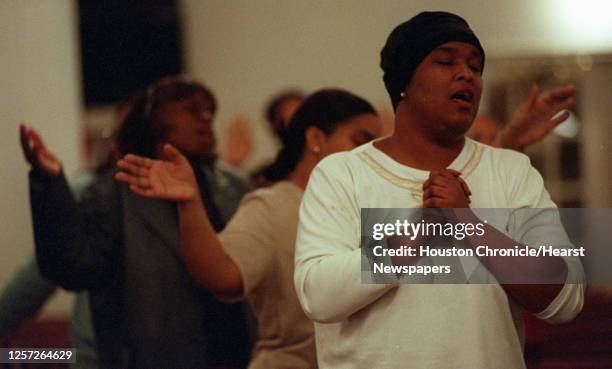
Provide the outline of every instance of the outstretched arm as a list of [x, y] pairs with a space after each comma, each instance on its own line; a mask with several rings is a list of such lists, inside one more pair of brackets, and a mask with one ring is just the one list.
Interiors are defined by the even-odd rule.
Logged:
[[186, 264], [192, 276], [204, 287], [221, 297], [230, 298], [239, 294], [242, 289], [242, 280], [236, 264], [224, 251], [220, 241], [208, 218], [203, 205], [193, 170], [186, 158], [173, 146], [166, 144], [164, 148], [165, 160], [155, 160], [130, 154], [121, 159], [117, 164], [122, 171], [116, 174], [117, 180], [128, 184], [133, 192], [143, 197], [169, 200], [178, 202], [179, 222], [182, 248]]
[[30, 196], [37, 260], [42, 275], [68, 289], [79, 289], [96, 287], [109, 282], [120, 266], [120, 254], [116, 246], [120, 239], [120, 232], [116, 213], [111, 200], [114, 193], [108, 186], [95, 185], [83, 195], [83, 202], [77, 204], [61, 171], [61, 165], [53, 153], [47, 148], [39, 134], [33, 129], [21, 124], [20, 129], [21, 144], [25, 158], [32, 166], [30, 177]]
[[538, 85], [533, 84], [530, 95], [520, 104], [509, 123], [505, 127], [497, 139], [496, 146], [522, 151], [528, 146], [538, 142], [551, 132], [556, 126], [568, 119], [570, 113], [564, 110], [573, 108], [576, 103], [575, 97], [576, 87], [572, 85], [565, 86], [541, 93]]

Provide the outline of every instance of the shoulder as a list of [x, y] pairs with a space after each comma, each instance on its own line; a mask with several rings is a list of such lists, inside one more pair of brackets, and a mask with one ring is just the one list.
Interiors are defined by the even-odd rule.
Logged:
[[532, 166], [529, 157], [523, 153], [508, 149], [501, 148], [497, 148], [471, 140], [476, 147], [475, 151], [479, 161], [477, 165], [479, 175], [487, 177], [502, 184], [507, 187], [514, 183], [520, 182], [527, 176], [537, 172]]
[[324, 188], [335, 188], [335, 191], [344, 191], [353, 192], [371, 176], [371, 170], [366, 159], [370, 158], [369, 151], [375, 150], [371, 143], [357, 147], [351, 151], [335, 153], [328, 156], [319, 162], [310, 177], [308, 184], [308, 189], [321, 187]]
[[364, 174], [368, 169], [360, 156], [361, 148], [351, 151], [332, 154], [320, 161], [311, 174], [302, 201], [302, 205], [316, 203], [326, 206], [332, 203], [355, 203], [357, 194], [364, 183]]
[[482, 159], [489, 162], [494, 165], [499, 167], [508, 169], [511, 168], [528, 168], [531, 166], [529, 157], [523, 153], [514, 150], [494, 147], [472, 140], [472, 141], [482, 153]]
[[263, 243], [269, 243], [270, 239], [276, 237], [277, 230], [283, 227], [290, 229], [297, 227], [298, 212], [302, 194], [300, 189], [288, 181], [282, 181], [266, 188], [261, 188], [247, 194], [243, 198], [235, 215], [223, 232], [225, 241], [231, 242], [227, 238], [234, 234], [257, 233], [256, 239], [261, 240], [268, 240]]
[[523, 153], [508, 149], [496, 148], [477, 143], [482, 149], [482, 158], [481, 163], [486, 170], [487, 175], [494, 175], [493, 184], [498, 191], [503, 191], [508, 201], [509, 207], [515, 208], [524, 207], [548, 207], [552, 204], [548, 193], [545, 188], [543, 179], [541, 175], [531, 164], [530, 158]]
[[364, 163], [362, 157], [363, 153], [367, 152], [367, 145], [363, 145], [351, 151], [334, 153], [321, 160], [315, 168], [315, 172], [323, 172], [327, 176], [347, 179], [352, 177], [364, 168]]
[[294, 202], [299, 203], [303, 194], [302, 190], [289, 181], [284, 180], [273, 184], [272, 186], [257, 189], [247, 194], [242, 201], [243, 204], [250, 201], [259, 201], [269, 206], [279, 205], [280, 206], [287, 205]]

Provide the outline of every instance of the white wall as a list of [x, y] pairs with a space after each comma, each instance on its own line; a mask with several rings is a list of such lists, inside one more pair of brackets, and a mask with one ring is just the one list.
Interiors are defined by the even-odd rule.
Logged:
[[[291, 0], [287, 1], [269, 0], [183, 0], [186, 60], [191, 73], [212, 87], [221, 102], [218, 122], [222, 125], [235, 113], [242, 112], [261, 122], [261, 109], [269, 96], [289, 86], [295, 86], [310, 90], [326, 86], [339, 86], [360, 94], [379, 106], [389, 107], [379, 68], [379, 53], [389, 32], [397, 25], [423, 10], [446, 10], [463, 15], [480, 38], [489, 56], [524, 54], [563, 54], [581, 52], [612, 52], [612, 23], [604, 19], [612, 8], [612, 2], [596, 0], [505, 0], [492, 1], [478, 0], [466, 1], [440, 0], [436, 1], [376, 0]], [[269, 157], [274, 148], [264, 143], [260, 156]]]
[[[29, 205], [27, 176], [28, 168], [21, 153], [18, 141], [18, 122], [24, 121], [39, 129], [48, 144], [63, 161], [66, 173], [72, 173], [78, 166], [78, 146], [77, 142], [81, 99], [76, 36], [75, 10], [73, 1], [65, 0], [44, 1], [34, 0], [1, 0], [0, 5], [0, 50], [1, 55], [0, 78], [2, 85], [0, 92], [0, 145], [3, 151], [0, 168], [0, 288], [25, 258], [33, 252], [33, 245]], [[51, 308], [51, 312], [65, 312], [69, 305], [69, 301], [60, 299]]]

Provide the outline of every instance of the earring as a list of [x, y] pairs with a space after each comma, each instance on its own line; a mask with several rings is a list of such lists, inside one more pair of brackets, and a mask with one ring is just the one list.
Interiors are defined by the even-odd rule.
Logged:
[[405, 91], [402, 91], [400, 94], [400, 97], [403, 98], [401, 99], [406, 98], [406, 94]]
[[320, 151], [320, 147], [318, 146], [314, 146], [312, 150], [314, 153], [319, 153]]

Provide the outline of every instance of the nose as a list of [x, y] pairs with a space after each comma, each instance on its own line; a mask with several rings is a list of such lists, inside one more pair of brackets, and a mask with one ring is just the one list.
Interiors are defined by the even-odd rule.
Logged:
[[458, 67], [457, 73], [455, 78], [458, 80], [464, 80], [468, 82], [472, 82], [475, 76], [475, 72], [469, 65], [465, 63], [461, 63]]
[[202, 111], [202, 112], [200, 115], [201, 120], [202, 120], [207, 123], [208, 123], [212, 122], [214, 114], [210, 111], [208, 110], [204, 110], [206, 111]]

